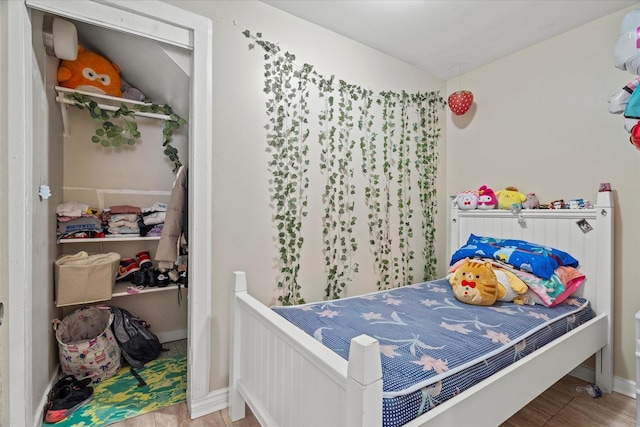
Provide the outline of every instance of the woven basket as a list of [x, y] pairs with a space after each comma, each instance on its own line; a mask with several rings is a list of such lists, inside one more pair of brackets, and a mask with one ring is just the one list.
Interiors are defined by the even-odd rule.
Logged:
[[60, 360], [62, 372], [66, 375], [74, 375], [77, 379], [91, 378], [92, 382], [96, 383], [111, 377], [117, 372], [121, 364], [121, 351], [111, 329], [113, 317], [108, 308], [86, 307], [74, 312], [65, 317], [62, 321], [56, 324], [56, 338], [58, 342]]

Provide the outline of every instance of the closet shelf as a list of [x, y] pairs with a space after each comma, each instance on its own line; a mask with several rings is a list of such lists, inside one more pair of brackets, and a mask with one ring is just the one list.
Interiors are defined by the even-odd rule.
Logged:
[[[112, 298], [125, 296], [129, 297], [139, 295], [158, 292], [170, 291], [178, 289], [178, 285], [174, 284], [170, 284], [165, 287], [146, 287], [137, 294], [131, 294], [127, 293], [126, 288], [132, 284], [129, 282], [119, 282], [115, 284], [114, 289], [112, 294]], [[188, 289], [183, 287], [185, 290]]]
[[[56, 86], [55, 89], [57, 93], [56, 97], [56, 101], [60, 103], [64, 129], [64, 136], [68, 138], [69, 134], [68, 105], [77, 105], [71, 96], [75, 92], [92, 97], [97, 102], [99, 107], [104, 110], [115, 111], [119, 109], [122, 102], [128, 107], [134, 106], [153, 105], [151, 104], [112, 96], [96, 93], [83, 91]], [[169, 120], [170, 116], [158, 113], [143, 112], [132, 110], [136, 116], [145, 117], [161, 120]]]
[[159, 236], [144, 237], [136, 236], [113, 236], [115, 237], [93, 238], [72, 238], [60, 239], [59, 243], [65, 244], [88, 243], [118, 242], [139, 241], [156, 241], [161, 240]]

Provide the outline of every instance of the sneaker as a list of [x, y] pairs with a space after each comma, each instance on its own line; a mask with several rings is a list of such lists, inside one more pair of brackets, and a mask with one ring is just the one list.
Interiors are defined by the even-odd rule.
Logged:
[[161, 270], [157, 270], [157, 287], [161, 288], [166, 287], [169, 285], [169, 281], [170, 281], [167, 270], [165, 269], [159, 269]]
[[158, 285], [157, 271], [153, 268], [146, 268], [148, 269], [144, 270], [145, 274], [145, 286], [152, 287], [157, 287]]
[[45, 423], [56, 423], [65, 419], [78, 409], [90, 401], [93, 395], [93, 388], [88, 386], [80, 388], [76, 388], [72, 385], [64, 385], [55, 390], [52, 389], [52, 393], [48, 402], [45, 418]]
[[145, 269], [151, 267], [152, 267], [152, 263], [150, 255], [151, 254], [147, 251], [143, 251], [136, 254], [135, 258], [138, 264], [141, 269]]
[[60, 378], [52, 388], [51, 392], [53, 396], [54, 395], [65, 386], [70, 386], [75, 389], [79, 389], [87, 387], [91, 384], [91, 378], [85, 378], [81, 380], [77, 380], [77, 378], [73, 375], [67, 375], [66, 377]]
[[146, 270], [142, 269], [139, 270], [134, 272], [133, 271], [132, 277], [131, 275], [129, 280], [130, 280], [133, 285], [140, 285], [144, 286], [146, 283]]
[[119, 271], [116, 277], [116, 281], [130, 281], [133, 277], [133, 273], [134, 273], [140, 270], [139, 265], [135, 259], [131, 258], [132, 259], [120, 260]]

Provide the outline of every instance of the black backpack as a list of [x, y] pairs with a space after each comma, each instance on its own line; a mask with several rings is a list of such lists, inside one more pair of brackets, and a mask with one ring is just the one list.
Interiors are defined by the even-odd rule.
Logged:
[[149, 326], [145, 321], [133, 316], [126, 310], [118, 307], [110, 306], [110, 310], [114, 317], [112, 325], [112, 330], [121, 350], [123, 358], [133, 367], [138, 369], [143, 367], [145, 363], [157, 359], [163, 350], [162, 346], [157, 336], [150, 331]]

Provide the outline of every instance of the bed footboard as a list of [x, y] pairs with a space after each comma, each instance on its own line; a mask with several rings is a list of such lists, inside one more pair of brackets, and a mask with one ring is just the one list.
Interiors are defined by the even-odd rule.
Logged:
[[242, 272], [236, 272], [232, 302], [232, 329], [230, 363], [229, 415], [232, 421], [244, 418], [245, 402], [263, 426], [370, 426], [382, 425], [382, 377], [378, 341], [365, 335], [353, 338], [350, 349], [350, 364], [345, 360], [247, 294], [246, 275]]

